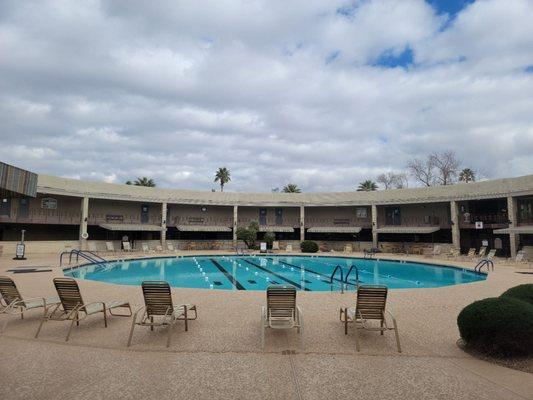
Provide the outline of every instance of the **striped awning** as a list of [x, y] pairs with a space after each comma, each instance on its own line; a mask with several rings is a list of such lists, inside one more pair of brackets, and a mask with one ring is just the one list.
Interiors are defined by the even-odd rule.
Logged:
[[338, 226], [324, 226], [320, 227], [312, 227], [308, 229], [307, 228], [307, 232], [312, 233], [351, 233], [353, 234], [358, 233], [363, 229], [360, 227]]
[[226, 226], [193, 225], [178, 225], [177, 228], [179, 231], [186, 232], [231, 232], [231, 228]]
[[37, 193], [37, 182], [38, 178], [37, 174], [0, 162], [0, 195], [18, 196], [23, 195], [23, 196], [36, 197]]
[[493, 230], [494, 235], [495, 234], [533, 234], [533, 226], [519, 226], [515, 227], [511, 227], [502, 229], [497, 229]]
[[387, 227], [376, 228], [376, 232], [379, 233], [405, 234], [430, 234], [439, 231], [440, 227], [431, 226], [427, 227], [427, 226], [423, 227], [415, 226], [417, 227], [409, 226], [391, 226]]
[[124, 224], [118, 223], [114, 224], [110, 223], [103, 223], [99, 225], [99, 226], [105, 229], [113, 231], [162, 231], [167, 229], [162, 227], [157, 225], [141, 224]]
[[259, 229], [260, 232], [285, 232], [290, 233], [294, 232], [294, 228], [290, 226], [260, 226]]

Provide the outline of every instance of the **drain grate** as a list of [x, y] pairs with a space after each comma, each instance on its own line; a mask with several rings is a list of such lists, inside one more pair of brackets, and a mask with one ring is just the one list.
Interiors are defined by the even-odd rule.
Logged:
[[284, 350], [280, 353], [283, 355], [295, 355], [296, 353], [296, 351], [294, 350]]

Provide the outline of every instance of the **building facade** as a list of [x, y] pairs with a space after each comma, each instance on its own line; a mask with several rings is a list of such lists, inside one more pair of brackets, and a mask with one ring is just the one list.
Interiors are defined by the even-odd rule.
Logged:
[[524, 246], [533, 246], [533, 175], [521, 177], [446, 186], [366, 192], [320, 193], [250, 193], [210, 192], [153, 188], [82, 181], [38, 174], [36, 179], [30, 174], [27, 182], [11, 182], [9, 187], [0, 187], [0, 243], [6, 247], [19, 240], [23, 228], [28, 243], [35, 243], [35, 247], [70, 245], [86, 249], [91, 241], [100, 246], [106, 241], [119, 241], [125, 236], [135, 243], [145, 242], [165, 244], [169, 240], [180, 248], [232, 249], [237, 245], [236, 229], [256, 220], [260, 224], [260, 237], [266, 232], [273, 232], [281, 245], [296, 244], [305, 239], [318, 241], [323, 250], [340, 250], [348, 242], [357, 250], [379, 246], [388, 251], [416, 251], [436, 243], [465, 251], [483, 246], [496, 249], [498, 255], [512, 257]]

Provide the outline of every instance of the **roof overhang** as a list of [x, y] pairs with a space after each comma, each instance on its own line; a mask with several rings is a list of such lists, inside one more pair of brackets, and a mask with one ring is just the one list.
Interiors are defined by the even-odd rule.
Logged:
[[105, 229], [113, 231], [154, 231], [152, 232], [159, 231], [163, 231], [167, 229], [157, 225], [141, 224], [124, 224], [116, 223], [118, 224], [107, 223], [103, 223], [99, 225], [99, 226]]
[[420, 227], [398, 226], [392, 227], [385, 227], [377, 228], [375, 232], [380, 233], [405, 234], [430, 234], [439, 231], [441, 227], [428, 226], [430, 227]]
[[318, 226], [316, 227], [310, 227], [307, 231], [307, 232], [312, 233], [349, 233], [354, 234], [359, 233], [362, 229], [361, 227], [335, 226]]
[[494, 235], [495, 234], [533, 234], [533, 226], [519, 226], [515, 227], [512, 227], [500, 229], [497, 229], [493, 230]]
[[22, 196], [35, 197], [37, 196], [37, 191], [38, 175], [29, 171], [1, 162], [0, 163], [0, 196], [5, 197], [7, 196], [12, 197]]
[[290, 233], [294, 232], [294, 228], [289, 226], [260, 226], [259, 229], [260, 232], [285, 232]]
[[229, 232], [233, 231], [229, 227], [225, 226], [221, 226], [195, 225], [178, 225], [177, 228], [179, 231], [186, 232]]

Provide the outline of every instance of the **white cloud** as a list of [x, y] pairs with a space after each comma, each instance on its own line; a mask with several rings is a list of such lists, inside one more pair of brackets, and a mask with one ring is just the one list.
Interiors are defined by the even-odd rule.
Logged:
[[[233, 173], [227, 190], [268, 191], [292, 181], [308, 190], [353, 190], [359, 181], [389, 170], [402, 171], [408, 159], [442, 149], [454, 149], [467, 165], [490, 177], [530, 174], [533, 163], [533, 73], [524, 72], [533, 62], [532, 2], [528, 1], [480, 0], [464, 9], [449, 26], [424, 0], [296, 1], [223, 0], [208, 2], [169, 1], [155, 4], [143, 1], [85, 2], [67, 1], [3, 2], [0, 17], [0, 54], [10, 54], [0, 58], [0, 159], [40, 172], [115, 182], [143, 176], [153, 177], [160, 186], [212, 189], [215, 168], [226, 165]], [[415, 65], [408, 68], [386, 68], [372, 65], [384, 51], [397, 56], [408, 47], [412, 49]]]

